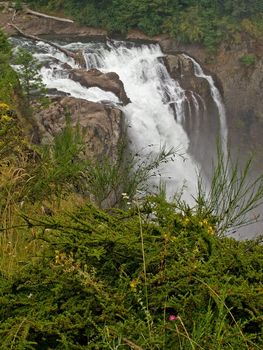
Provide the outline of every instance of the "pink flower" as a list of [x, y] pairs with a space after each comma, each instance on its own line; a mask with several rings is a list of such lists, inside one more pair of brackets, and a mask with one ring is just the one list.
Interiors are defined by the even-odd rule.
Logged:
[[172, 314], [169, 316], [169, 321], [174, 321], [178, 319], [178, 316], [176, 316]]

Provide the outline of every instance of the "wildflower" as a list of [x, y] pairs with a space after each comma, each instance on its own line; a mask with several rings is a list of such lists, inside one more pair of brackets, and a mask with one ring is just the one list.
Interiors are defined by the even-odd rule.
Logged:
[[133, 289], [135, 289], [138, 283], [138, 280], [135, 279], [130, 282], [130, 287]]
[[166, 234], [164, 234], [163, 237], [164, 241], [167, 242], [169, 241], [169, 236]]
[[0, 102], [0, 109], [9, 109], [9, 107], [6, 103]]
[[190, 221], [189, 218], [185, 217], [187, 218], [183, 219], [183, 222], [182, 222], [184, 226], [187, 226], [188, 225]]
[[123, 199], [125, 200], [129, 200], [129, 198], [128, 194], [124, 192], [124, 193], [121, 194]]
[[12, 118], [5, 114], [3, 115], [2, 115], [0, 120], [3, 122], [10, 122], [8, 121], [12, 120]]
[[214, 230], [212, 226], [208, 226], [207, 231], [209, 234], [214, 234]]
[[201, 220], [199, 224], [200, 224], [201, 227], [209, 225], [208, 224], [208, 220], [206, 219], [202, 220]]
[[175, 321], [179, 319], [179, 317], [172, 314], [169, 316], [169, 321]]

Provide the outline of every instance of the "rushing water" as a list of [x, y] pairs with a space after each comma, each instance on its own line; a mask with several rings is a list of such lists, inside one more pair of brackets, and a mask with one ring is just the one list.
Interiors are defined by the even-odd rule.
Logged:
[[[163, 54], [158, 45], [137, 45], [129, 43], [110, 41], [105, 44], [101, 43], [75, 43], [64, 45], [67, 49], [84, 51], [87, 69], [97, 68], [104, 72], [116, 72], [123, 83], [127, 94], [131, 101], [127, 106], [121, 107], [125, 115], [132, 149], [136, 152], [140, 152], [143, 156], [147, 156], [147, 152], [158, 153], [161, 147], [179, 149], [183, 157], [178, 156], [174, 162], [169, 162], [160, 171], [161, 175], [154, 183], [158, 183], [160, 179], [165, 182], [168, 198], [171, 198], [173, 194], [184, 186], [185, 199], [191, 203], [191, 198], [196, 192], [198, 164], [189, 153], [189, 139], [184, 129], [186, 111], [198, 117], [200, 110], [206, 111], [205, 101], [195, 92], [186, 93], [180, 86], [178, 82], [171, 78], [163, 62]], [[41, 70], [43, 81], [48, 88], [55, 88], [73, 96], [97, 102], [107, 100], [118, 104], [118, 99], [113, 93], [104, 91], [98, 88], [86, 88], [69, 79], [66, 67], [76, 68], [74, 61], [52, 47], [40, 42], [33, 47], [34, 55], [45, 64]], [[212, 77], [204, 74], [199, 64], [189, 57], [189, 59], [193, 62], [196, 76], [207, 80], [211, 90], [211, 94], [218, 109], [220, 121], [222, 137], [226, 148], [227, 132], [224, 108], [220, 94], [213, 81]], [[202, 126], [200, 121], [195, 124], [196, 134]], [[32, 49], [32, 44], [24, 40], [23, 45], [27, 45]]]

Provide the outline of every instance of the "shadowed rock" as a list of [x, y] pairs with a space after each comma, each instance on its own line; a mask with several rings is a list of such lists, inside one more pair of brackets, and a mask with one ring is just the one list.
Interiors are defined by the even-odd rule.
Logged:
[[111, 72], [107, 73], [103, 73], [96, 69], [92, 69], [88, 71], [81, 69], [72, 69], [69, 75], [70, 79], [79, 82], [83, 86], [87, 88], [93, 87], [97, 87], [103, 90], [112, 92], [117, 96], [124, 105], [126, 105], [131, 102], [127, 95], [125, 91], [124, 86], [117, 73]]
[[114, 162], [116, 160], [118, 151], [118, 144], [122, 135], [124, 121], [123, 120], [122, 112], [117, 108], [110, 106], [103, 105], [99, 103], [91, 102], [81, 99], [70, 97], [57, 97], [52, 99], [52, 101], [48, 108], [42, 111], [38, 111], [36, 116], [43, 144], [52, 142], [54, 136], [62, 131], [66, 125], [66, 115], [70, 115], [73, 126], [79, 125], [84, 131], [84, 140], [86, 147], [86, 154], [89, 159], [91, 158], [99, 160], [108, 155]]

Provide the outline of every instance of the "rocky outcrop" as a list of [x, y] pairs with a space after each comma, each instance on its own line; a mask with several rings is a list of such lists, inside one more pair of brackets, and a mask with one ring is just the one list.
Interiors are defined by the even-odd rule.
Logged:
[[[229, 144], [233, 154], [245, 159], [251, 154], [255, 155], [254, 167], [256, 172], [263, 172], [263, 137], [263, 53], [263, 39], [256, 40], [248, 37], [243, 37], [239, 43], [233, 43], [230, 45], [223, 44], [212, 58], [201, 45], [195, 44], [182, 45], [175, 41], [166, 38], [160, 42], [163, 51], [175, 55], [179, 52], [185, 52], [199, 61], [201, 65], [213, 73], [218, 87], [221, 91], [224, 98], [227, 116], [227, 122], [229, 134]], [[249, 54], [255, 56], [255, 62], [249, 65], [242, 64], [241, 58]]]
[[180, 53], [172, 55], [167, 55], [165, 58], [165, 64], [172, 77], [176, 80], [185, 91], [187, 98], [187, 100], [185, 104], [184, 117], [182, 121], [184, 128], [188, 135], [189, 141], [189, 146], [188, 150], [201, 165], [204, 172], [208, 177], [211, 175], [211, 168], [212, 160], [216, 153], [216, 141], [220, 135], [220, 128], [218, 111], [211, 94], [211, 90], [208, 82], [206, 79], [196, 76], [193, 63], [191, 59]]
[[42, 143], [50, 143], [53, 139], [55, 135], [62, 131], [66, 124], [66, 117], [68, 114], [71, 118], [73, 127], [78, 124], [84, 131], [84, 140], [86, 147], [86, 155], [90, 158], [101, 160], [106, 156], [110, 157], [114, 161], [116, 160], [117, 156], [119, 142], [122, 135], [124, 122], [123, 119], [122, 112], [115, 107], [105, 105], [71, 97], [57, 97], [52, 99], [49, 107], [37, 112], [35, 117], [36, 117], [40, 132]]
[[117, 73], [111, 72], [107, 73], [103, 73], [96, 69], [92, 69], [88, 71], [80, 69], [74, 69], [70, 71], [69, 76], [71, 79], [78, 82], [82, 85], [87, 88], [93, 87], [97, 87], [103, 90], [113, 92], [120, 100], [124, 106], [131, 102], [127, 95], [125, 91], [124, 86]]
[[165, 63], [168, 70], [172, 77], [179, 82], [180, 86], [185, 90], [189, 90], [199, 94], [209, 103], [211, 99], [210, 89], [207, 80], [201, 78], [197, 78], [194, 72], [194, 68], [193, 63], [191, 60], [179, 53], [178, 54], [170, 55], [168, 54], [165, 58]]

